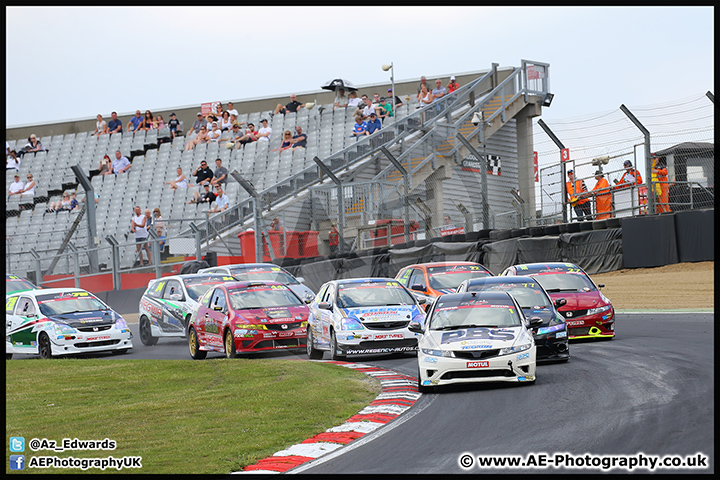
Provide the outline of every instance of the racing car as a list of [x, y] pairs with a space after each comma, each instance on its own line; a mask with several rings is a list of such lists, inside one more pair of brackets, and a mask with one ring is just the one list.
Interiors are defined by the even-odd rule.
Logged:
[[196, 307], [198, 299], [212, 286], [229, 281], [235, 281], [235, 277], [225, 274], [183, 274], [151, 280], [139, 303], [139, 332], [141, 342], [147, 346], [155, 345], [160, 337], [185, 337], [187, 333], [187, 327], [192, 313]]
[[522, 309], [526, 317], [540, 317], [543, 321], [539, 327], [533, 328], [534, 339], [537, 350], [537, 362], [546, 361], [569, 361], [568, 333], [564, 319], [555, 308], [565, 304], [565, 299], [561, 298], [553, 302], [539, 283], [531, 277], [515, 276], [499, 276], [466, 280], [457, 288], [457, 293], [472, 291], [503, 291], [509, 293], [517, 302]]
[[394, 278], [415, 293], [425, 297], [428, 301], [427, 306], [434, 298], [447, 293], [453, 293], [465, 279], [493, 276], [492, 272], [479, 263], [459, 261], [457, 262], [434, 262], [410, 265], [401, 269]]
[[360, 354], [381, 354], [399, 352], [414, 352], [417, 347], [417, 335], [409, 331], [408, 326], [411, 321], [423, 323], [425, 315], [420, 305], [424, 300], [419, 300], [408, 290], [396, 280], [388, 278], [356, 278], [329, 281], [322, 285], [318, 294], [310, 305], [311, 316], [307, 328], [307, 352], [310, 359], [321, 359], [325, 350], [329, 351], [332, 360], [343, 360], [349, 355]]
[[234, 264], [200, 269], [197, 273], [212, 273], [230, 275], [234, 276], [238, 281], [274, 281], [282, 283], [286, 285], [299, 297], [306, 303], [310, 303], [315, 295], [313, 291], [304, 284], [304, 278], [301, 277], [297, 278], [286, 270], [272, 263], [252, 263], [248, 264]]
[[540, 283], [553, 300], [566, 299], [565, 305], [559, 306], [558, 310], [565, 318], [570, 340], [577, 339], [600, 338], [612, 339], [615, 335], [615, 322], [614, 311], [611, 301], [600, 292], [604, 284], [596, 285], [583, 269], [573, 263], [542, 263], [520, 264], [511, 266], [502, 271], [501, 276], [519, 275], [532, 277]]
[[6, 296], [14, 293], [37, 289], [40, 288], [35, 285], [29, 281], [16, 275], [6, 274]]
[[200, 299], [188, 325], [188, 344], [191, 357], [196, 360], [204, 359], [210, 351], [223, 353], [229, 358], [234, 358], [241, 354], [283, 349], [305, 349], [306, 329], [309, 313], [308, 307], [288, 286], [278, 282], [262, 281], [223, 282], [209, 289]]
[[411, 331], [422, 334], [418, 344], [418, 390], [424, 393], [433, 391], [434, 387], [459, 383], [484, 382], [509, 382], [534, 383], [536, 378], [536, 348], [530, 328], [538, 327], [543, 321], [539, 317], [526, 318], [515, 299], [509, 293], [484, 291], [448, 294], [441, 296], [431, 307], [424, 325], [414, 322], [410, 324]]
[[131, 331], [123, 318], [90, 292], [76, 288], [50, 288], [20, 292], [6, 296], [6, 359], [11, 359], [13, 354], [32, 354], [47, 359], [57, 356], [96, 352], [124, 353], [133, 347]]

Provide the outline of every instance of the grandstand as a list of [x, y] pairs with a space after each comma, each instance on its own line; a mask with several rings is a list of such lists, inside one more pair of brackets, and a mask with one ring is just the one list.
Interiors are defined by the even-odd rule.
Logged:
[[[97, 268], [105, 272], [114, 266], [109, 237], [120, 243], [117, 269], [132, 270], [135, 251], [132, 235], [128, 236], [131, 207], [159, 208], [170, 227], [170, 253], [180, 257], [163, 258], [163, 263], [182, 262], [196, 253], [194, 231], [202, 231], [200, 250], [236, 258], [242, 251], [238, 233], [258, 225], [264, 232], [274, 216], [282, 217], [288, 232], [327, 231], [332, 221], [342, 223], [345, 249], [362, 250], [378, 244], [367, 240], [379, 234], [366, 226], [382, 219], [394, 219], [418, 225], [412, 234], [404, 231], [393, 243], [439, 236], [443, 215], [451, 214], [468, 230], [520, 227], [522, 219], [534, 211], [531, 119], [539, 115], [547, 93], [547, 75], [528, 77], [528, 71], [547, 70], [547, 64], [523, 61], [521, 67], [493, 68], [458, 78], [465, 83], [459, 90], [426, 107], [417, 109], [414, 92], [416, 81], [395, 87], [405, 103], [378, 133], [357, 141], [349, 135], [354, 121], [350, 111], [320, 102], [313, 107], [271, 118], [273, 134], [270, 142], [255, 142], [231, 151], [212, 142], [184, 151], [189, 137], [181, 136], [171, 140], [168, 130], [93, 136], [89, 130], [44, 136], [42, 125], [35, 128], [46, 151], [24, 156], [20, 173], [33, 172], [38, 185], [33, 201], [8, 200], [6, 217], [8, 270], [25, 276], [91, 273], [93, 243], [83, 213], [46, 213], [47, 203], [58, 200], [63, 191], [78, 189], [80, 199], [83, 195], [71, 167], [76, 165], [88, 176], [99, 200], [95, 211]], [[256, 200], [232, 177], [226, 190], [233, 206], [224, 213], [209, 215], [206, 208], [187, 204], [193, 189], [172, 191], [162, 184], [175, 178], [178, 165], [192, 182], [191, 172], [205, 159], [212, 168], [217, 157], [229, 171], [248, 180], [259, 194]], [[97, 176], [97, 166], [105, 153], [113, 159], [116, 149], [133, 161], [128, 174]], [[283, 130], [293, 131], [298, 124], [308, 136], [307, 149], [279, 151]], [[238, 121], [259, 124], [260, 118], [270, 118], [269, 109], [241, 113]], [[471, 168], [480, 157], [492, 159], [494, 167]], [[366, 86], [359, 91], [370, 95], [384, 86]], [[8, 140], [11, 148], [24, 146], [24, 140]], [[317, 254], [328, 253], [321, 237]], [[272, 251], [271, 258], [284, 257], [287, 252]], [[319, 92], [297, 96], [326, 98]], [[198, 107], [185, 109], [186, 120]], [[12, 181], [13, 170], [6, 174], [6, 186]], [[253, 216], [257, 201], [260, 224]], [[27, 128], [6, 133], [26, 134]], [[340, 182], [339, 188], [325, 169]], [[237, 109], [247, 105], [235, 100]], [[481, 113], [482, 123], [472, 121]], [[69, 258], [73, 254], [81, 258], [76, 262]]]

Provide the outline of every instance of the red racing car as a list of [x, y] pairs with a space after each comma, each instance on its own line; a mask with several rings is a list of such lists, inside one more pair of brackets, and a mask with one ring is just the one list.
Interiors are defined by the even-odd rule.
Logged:
[[188, 338], [190, 355], [194, 359], [204, 359], [209, 351], [224, 353], [229, 358], [235, 358], [240, 354], [281, 349], [306, 349], [306, 331], [310, 309], [289, 287], [279, 282], [261, 281], [247, 282], [227, 282], [210, 288], [201, 298], [188, 325]]
[[577, 265], [570, 263], [537, 263], [513, 265], [502, 272], [501, 276], [513, 275], [534, 277], [551, 297], [554, 302], [563, 297], [567, 302], [556, 310], [565, 318], [569, 339], [598, 338], [614, 338], [615, 334], [614, 324], [615, 320], [613, 307], [609, 299], [599, 291], [604, 285], [596, 285], [588, 275]]

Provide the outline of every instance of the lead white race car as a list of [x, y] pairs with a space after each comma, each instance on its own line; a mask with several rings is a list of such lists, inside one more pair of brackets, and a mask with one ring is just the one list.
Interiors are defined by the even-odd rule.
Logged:
[[526, 319], [522, 310], [512, 296], [504, 292], [467, 292], [440, 296], [431, 308], [424, 325], [416, 322], [411, 322], [410, 331], [423, 334], [418, 343], [418, 389], [422, 392], [432, 392], [435, 387], [458, 383], [483, 382], [507, 382], [534, 383], [536, 376], [536, 346], [530, 329], [543, 323], [541, 318]]

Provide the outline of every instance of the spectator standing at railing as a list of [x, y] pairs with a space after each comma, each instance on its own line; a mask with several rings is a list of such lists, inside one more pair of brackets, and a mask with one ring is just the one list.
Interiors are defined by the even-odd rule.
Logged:
[[610, 185], [607, 180], [603, 176], [603, 172], [599, 170], [595, 172], [596, 185], [592, 188], [592, 193], [595, 197], [596, 209], [596, 214], [595, 219], [597, 220], [608, 219], [612, 217], [612, 196], [610, 190]]
[[669, 199], [668, 171], [665, 164], [665, 157], [655, 157], [653, 154], [653, 162], [651, 171], [653, 183], [652, 189], [655, 196], [656, 209], [658, 213], [670, 212]]
[[625, 160], [623, 166], [624, 164], [625, 171], [622, 176], [620, 180], [618, 185], [623, 184], [627, 184], [629, 185], [636, 184], [638, 185], [643, 183], [642, 177], [639, 171], [632, 167], [632, 163], [628, 160]]
[[417, 96], [418, 104], [417, 108], [421, 108], [432, 103], [434, 98], [433, 97], [432, 92], [429, 91], [426, 85], [423, 84], [420, 91]]
[[336, 253], [338, 248], [339, 242], [339, 233], [337, 225], [334, 222], [331, 226], [331, 229], [328, 234], [329, 242], [329, 253], [332, 254]]
[[457, 83], [455, 75], [450, 77], [450, 82], [448, 83], [447, 88], [448, 93], [452, 93], [459, 88], [459, 84]]
[[427, 81], [425, 76], [421, 76], [420, 83], [417, 88], [418, 94], [420, 93], [423, 87], [427, 88], [429, 91], [429, 89], [427, 86]]
[[135, 114], [128, 122], [127, 127], [129, 132], [133, 132], [143, 128], [144, 124], [144, 119], [140, 111], [141, 110], [137, 110]]
[[[142, 212], [140, 206], [134, 206], [134, 214], [131, 218], [131, 225], [130, 230], [134, 235], [136, 243], [136, 255], [138, 255], [138, 261], [133, 265], [138, 266], [144, 263], [146, 266], [151, 260], [151, 256], [147, 240], [148, 234], [146, 222], [147, 221], [146, 217]], [[142, 252], [143, 248], [146, 252], [148, 258], [143, 263], [143, 256]]]
[[438, 78], [435, 83], [436, 83], [436, 86], [432, 91], [433, 98], [436, 99], [441, 98], [447, 94], [447, 90], [446, 88], [442, 86], [442, 81]]
[[102, 116], [103, 115], [99, 114], [97, 116], [96, 127], [95, 131], [90, 135], [94, 135], [98, 136], [107, 133], [107, 122], [104, 121]]
[[566, 184], [567, 202], [572, 206], [576, 214], [578, 221], [591, 220], [592, 218], [591, 205], [589, 199], [582, 196], [582, 192], [588, 192], [585, 182], [582, 180], [576, 180], [574, 176], [574, 171], [571, 169], [567, 171], [568, 181]]
[[111, 112], [111, 119], [107, 125], [107, 133], [109, 134], [118, 133], [122, 133], [122, 126], [123, 128], [122, 122], [117, 116], [117, 112]]

